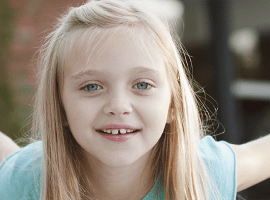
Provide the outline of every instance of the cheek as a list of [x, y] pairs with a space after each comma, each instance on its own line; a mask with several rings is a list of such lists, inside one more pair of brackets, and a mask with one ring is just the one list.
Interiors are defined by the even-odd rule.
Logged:
[[149, 101], [143, 103], [142, 112], [143, 112], [142, 116], [146, 126], [147, 126], [152, 130], [154, 135], [161, 136], [161, 134], [162, 134], [166, 124], [168, 112], [170, 104], [170, 93], [165, 91], [164, 93], [161, 93], [153, 98], [149, 99]]
[[69, 126], [73, 134], [78, 134], [78, 133], [83, 131], [83, 130], [91, 128], [91, 126], [95, 120], [95, 116], [98, 111], [98, 106], [91, 106], [94, 105], [90, 102], [86, 100], [73, 98], [70, 95], [69, 97], [64, 100], [66, 101], [63, 101], [64, 107], [66, 114]]

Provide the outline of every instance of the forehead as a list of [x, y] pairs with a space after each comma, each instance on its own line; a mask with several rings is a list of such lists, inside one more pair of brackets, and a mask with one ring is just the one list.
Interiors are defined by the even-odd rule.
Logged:
[[83, 70], [79, 68], [92, 67], [92, 68], [99, 67], [103, 65], [112, 65], [112, 62], [114, 62], [114, 66], [117, 66], [117, 62], [124, 67], [141, 66], [145, 66], [154, 70], [164, 72], [165, 68], [163, 65], [163, 60], [154, 41], [145, 34], [141, 32], [137, 33], [129, 31], [125, 29], [121, 31], [117, 30], [110, 29], [106, 29], [102, 30], [101, 29], [97, 30], [83, 31], [74, 35], [74, 44], [70, 51], [67, 55], [64, 64], [64, 68], [65, 73], [72, 74], [76, 71]]

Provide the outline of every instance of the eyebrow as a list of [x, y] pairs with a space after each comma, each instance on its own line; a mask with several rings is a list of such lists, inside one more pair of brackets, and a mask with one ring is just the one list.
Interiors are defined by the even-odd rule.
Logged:
[[130, 70], [133, 72], [142, 73], [147, 72], [156, 73], [154, 74], [158, 74], [162, 73], [158, 70], [156, 69], [152, 69], [147, 67], [138, 66], [140, 67], [135, 67]]
[[[71, 77], [72, 79], [76, 80], [80, 79], [85, 76], [90, 76], [101, 75], [105, 74], [105, 71], [103, 70], [87, 69], [89, 70], [84, 70], [79, 72]], [[153, 69], [147, 67], [143, 67], [139, 66], [140, 67], [135, 67], [131, 69], [130, 70], [131, 73], [144, 73], [148, 72], [153, 73], [157, 75], [160, 75], [161, 72], [159, 70]]]
[[70, 77], [75, 80], [76, 80], [80, 79], [85, 76], [88, 75], [88, 76], [101, 75], [103, 72], [99, 70], [85, 70], [81, 71], [76, 74]]

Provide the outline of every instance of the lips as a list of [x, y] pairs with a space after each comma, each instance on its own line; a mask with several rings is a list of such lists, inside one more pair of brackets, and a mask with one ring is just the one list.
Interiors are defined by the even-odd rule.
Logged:
[[121, 134], [125, 134], [137, 132], [140, 130], [123, 129], [119, 129], [121, 130], [115, 129], [104, 129], [102, 130], [96, 130], [99, 132], [107, 134], [114, 134], [112, 135]]
[[109, 124], [111, 125], [104, 126], [95, 130], [105, 138], [114, 142], [124, 142], [128, 140], [132, 135], [136, 135], [141, 129], [135, 128], [135, 127], [123, 124]]
[[116, 129], [121, 130], [119, 129], [124, 129], [129, 130], [127, 129], [132, 130], [141, 130], [138, 128], [136, 128], [129, 125], [121, 124], [109, 124], [111, 125], [107, 125], [103, 127], [96, 129], [97, 131], [111, 129], [111, 130]]
[[121, 124], [109, 124], [111, 125], [107, 125], [103, 127], [96, 129], [96, 131], [97, 131], [104, 134], [115, 135], [119, 135], [126, 134], [135, 133], [140, 131], [140, 129], [127, 125]]
[[129, 125], [119, 124], [111, 124], [100, 128], [96, 129], [97, 132], [101, 134], [105, 138], [114, 142], [124, 142], [134, 135], [135, 135], [142, 130]]

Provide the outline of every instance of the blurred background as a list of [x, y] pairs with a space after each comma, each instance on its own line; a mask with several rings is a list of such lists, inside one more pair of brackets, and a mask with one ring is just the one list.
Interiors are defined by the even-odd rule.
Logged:
[[[270, 11], [270, 0], [168, 0], [164, 1], [158, 0], [143, 0], [144, 5], [151, 8], [157, 15], [165, 17], [179, 36], [184, 46], [191, 57], [190, 66], [195, 79], [204, 89], [207, 95], [198, 92], [202, 97], [212, 113], [217, 115], [219, 123], [215, 123], [212, 130], [217, 140], [225, 140], [232, 143], [239, 144], [255, 139], [270, 133]], [[57, 18], [70, 6], [76, 6], [86, 2], [83, 0], [0, 0], [0, 130], [15, 140], [21, 137], [30, 127], [34, 92], [36, 88], [37, 56], [36, 52], [42, 43], [42, 38], [48, 34]], [[263, 200], [270, 199], [270, 181], [267, 180], [240, 193], [238, 199], [257, 200]]]

